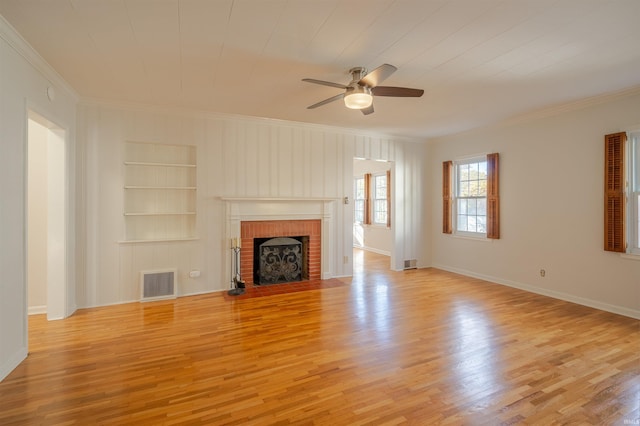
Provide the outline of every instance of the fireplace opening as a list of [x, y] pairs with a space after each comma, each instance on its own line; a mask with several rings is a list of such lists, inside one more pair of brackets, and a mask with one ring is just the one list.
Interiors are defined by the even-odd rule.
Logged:
[[254, 249], [253, 258], [254, 271], [253, 272], [253, 279], [254, 283], [261, 285], [295, 282], [309, 279], [309, 267], [308, 256], [309, 236], [295, 236], [293, 237], [254, 238], [253, 245]]

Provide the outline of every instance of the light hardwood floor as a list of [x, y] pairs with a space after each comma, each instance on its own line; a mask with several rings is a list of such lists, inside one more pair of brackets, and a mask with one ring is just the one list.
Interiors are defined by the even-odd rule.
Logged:
[[0, 425], [71, 424], [159, 425], [164, 424], [280, 424], [360, 425], [505, 424], [638, 424], [640, 417], [640, 321], [433, 269], [389, 272], [387, 257], [355, 251], [356, 273], [344, 286], [248, 299], [226, 300], [221, 293], [182, 298], [168, 302], [140, 303], [81, 310], [67, 320], [47, 322], [44, 316], [30, 316], [30, 356], [0, 384]]

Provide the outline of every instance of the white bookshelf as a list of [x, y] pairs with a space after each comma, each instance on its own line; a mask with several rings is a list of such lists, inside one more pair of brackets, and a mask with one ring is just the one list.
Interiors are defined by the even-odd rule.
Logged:
[[125, 242], [168, 241], [181, 241], [195, 239], [196, 215], [196, 147], [189, 145], [175, 145], [141, 142], [126, 142], [124, 166], [125, 167], [124, 200]]

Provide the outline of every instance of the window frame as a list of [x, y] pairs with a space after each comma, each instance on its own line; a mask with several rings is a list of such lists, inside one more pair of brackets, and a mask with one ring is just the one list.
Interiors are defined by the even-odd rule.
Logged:
[[[487, 163], [486, 172], [486, 233], [484, 239], [477, 233], [472, 232], [467, 234], [470, 238], [485, 241], [497, 240], [501, 238], [500, 223], [500, 195], [499, 186], [500, 154], [497, 152], [484, 155]], [[447, 160], [442, 163], [443, 167], [442, 172], [442, 232], [450, 235], [454, 235], [454, 213], [457, 228], [457, 211], [454, 210], [454, 190], [453, 185], [454, 177], [457, 172], [454, 168], [454, 161]], [[479, 161], [482, 155], [477, 155], [461, 158], [455, 161], [461, 162], [468, 160], [472, 160]], [[458, 236], [461, 238], [460, 231], [457, 231]], [[457, 210], [457, 201], [455, 206]]]
[[[388, 187], [389, 183], [388, 178], [388, 174], [385, 170], [385, 172], [375, 173], [372, 174], [372, 179], [371, 192], [370, 197], [372, 201], [371, 204], [371, 225], [378, 226], [388, 226], [388, 214], [389, 216], [388, 207], [389, 200], [388, 197]], [[384, 178], [385, 182], [385, 194], [384, 198], [377, 198], [377, 182], [379, 178]], [[377, 207], [378, 201], [381, 201], [384, 200], [384, 208], [385, 212], [384, 217], [384, 221], [377, 221], [376, 218], [378, 211]]]
[[[365, 176], [359, 176], [354, 178], [354, 185], [353, 189], [354, 197], [353, 195], [354, 201], [354, 222], [357, 223], [363, 224], [365, 220], [366, 201], [365, 186]], [[362, 192], [363, 198], [358, 198], [358, 183], [360, 180], [362, 183]], [[358, 220], [358, 202], [360, 201], [362, 205], [362, 216], [361, 220]]]
[[[489, 180], [486, 171], [489, 165], [489, 162], [486, 154], [483, 154], [454, 160], [452, 165], [453, 167], [451, 175], [452, 182], [451, 201], [452, 233], [457, 236], [478, 239], [488, 239], [488, 234], [487, 230], [488, 224], [488, 217], [487, 213], [488, 205], [488, 190]], [[485, 206], [484, 210], [485, 224], [485, 232], [466, 231], [458, 229], [459, 213], [459, 205], [458, 201], [463, 198], [465, 199], [484, 200]], [[460, 167], [476, 163], [485, 163], [485, 196], [471, 196], [463, 197], [459, 196], [460, 184]]]

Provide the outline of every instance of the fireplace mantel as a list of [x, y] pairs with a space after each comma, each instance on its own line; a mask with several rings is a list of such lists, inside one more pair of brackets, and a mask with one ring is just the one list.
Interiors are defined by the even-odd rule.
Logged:
[[[240, 222], [246, 221], [290, 220], [315, 219], [321, 219], [321, 279], [333, 278], [336, 274], [334, 262], [335, 244], [331, 237], [335, 235], [335, 223], [336, 209], [341, 199], [337, 198], [315, 197], [232, 197], [220, 197], [226, 206], [226, 231], [227, 241], [240, 236]], [[231, 261], [226, 262], [227, 276], [232, 278]]]

